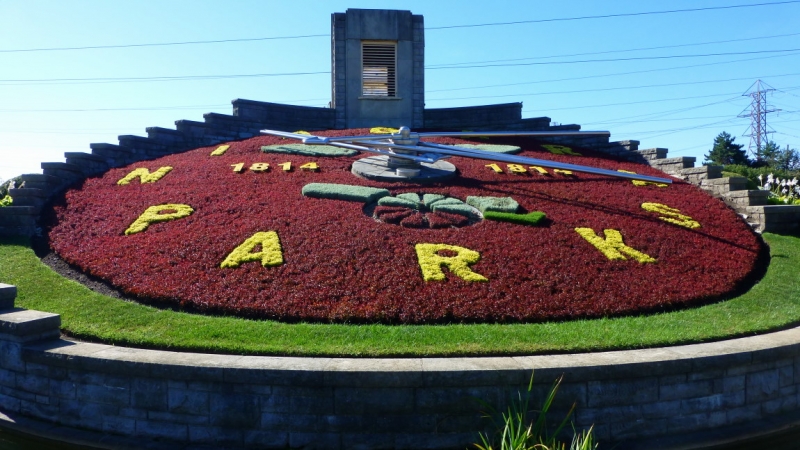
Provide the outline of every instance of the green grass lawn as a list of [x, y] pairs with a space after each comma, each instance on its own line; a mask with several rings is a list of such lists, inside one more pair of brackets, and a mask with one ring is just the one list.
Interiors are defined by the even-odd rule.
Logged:
[[786, 327], [800, 322], [800, 238], [765, 233], [764, 238], [770, 246], [771, 262], [765, 277], [749, 291], [734, 299], [697, 308], [654, 315], [547, 323], [499, 325], [493, 324], [465, 325], [385, 325], [293, 324], [191, 314], [158, 309], [101, 295], [54, 272], [37, 258], [26, 239], [0, 239], [0, 282], [16, 285], [19, 291], [15, 306], [61, 314], [63, 332], [76, 338], [136, 347], [237, 354], [332, 356], [424, 356], [532, 354], [592, 351], [660, 346], [722, 339], [728, 337], [755, 334]]

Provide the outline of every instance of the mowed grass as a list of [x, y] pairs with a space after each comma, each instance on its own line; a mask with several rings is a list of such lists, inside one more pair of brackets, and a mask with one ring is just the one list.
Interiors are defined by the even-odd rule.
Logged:
[[551, 323], [407, 326], [397, 325], [292, 324], [227, 317], [197, 315], [154, 308], [101, 295], [57, 274], [39, 260], [24, 239], [0, 239], [0, 282], [16, 285], [19, 291], [15, 306], [61, 314], [63, 331], [72, 337], [127, 346], [187, 351], [238, 354], [327, 356], [404, 356], [508, 355], [594, 351], [671, 345], [722, 339], [729, 337], [756, 334], [787, 327], [800, 322], [800, 238], [766, 233], [763, 237], [770, 246], [771, 262], [765, 277], [748, 292], [734, 299], [698, 308], [646, 316], [608, 318]]

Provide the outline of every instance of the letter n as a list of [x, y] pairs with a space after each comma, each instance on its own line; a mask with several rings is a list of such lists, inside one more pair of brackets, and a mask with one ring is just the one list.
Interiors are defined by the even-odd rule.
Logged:
[[135, 179], [139, 178], [141, 184], [150, 183], [154, 183], [158, 181], [171, 171], [173, 167], [165, 166], [152, 173], [146, 168], [137, 168], [128, 174], [117, 182], [118, 185], [127, 185]]

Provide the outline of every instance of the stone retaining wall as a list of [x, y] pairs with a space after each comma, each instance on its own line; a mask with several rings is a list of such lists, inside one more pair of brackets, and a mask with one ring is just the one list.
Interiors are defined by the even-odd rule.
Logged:
[[800, 328], [762, 336], [711, 343], [655, 349], [583, 354], [477, 358], [435, 358], [381, 359], [271, 357], [182, 353], [136, 349], [58, 339], [59, 315], [12, 308], [16, 288], [0, 284], [0, 417], [33, 418], [53, 424], [101, 433], [169, 442], [267, 448], [464, 448], [477, 440], [477, 432], [485, 427], [477, 398], [499, 407], [526, 384], [535, 370], [534, 396], [541, 400], [555, 378], [565, 376], [554, 408], [562, 415], [574, 401], [577, 405], [576, 424], [579, 429], [594, 425], [597, 437], [605, 443], [617, 442], [617, 449], [652, 448], [692, 448], [692, 444], [713, 441], [711, 433], [728, 426], [727, 439], [739, 439], [757, 429], [762, 433], [771, 431], [762, 424], [797, 412], [800, 377]]
[[[472, 130], [502, 129], [512, 123], [518, 122], [521, 118], [522, 103], [509, 103], [502, 104], [479, 106], [427, 109], [424, 110], [424, 129], [443, 129], [455, 131]], [[550, 119], [546, 119], [544, 126], [549, 126]]]

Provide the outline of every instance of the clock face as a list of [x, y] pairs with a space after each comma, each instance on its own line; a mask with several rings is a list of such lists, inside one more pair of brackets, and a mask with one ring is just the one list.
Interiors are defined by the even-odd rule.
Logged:
[[[760, 240], [732, 210], [692, 185], [677, 181], [668, 187], [603, 176], [459, 158], [449, 159], [459, 170], [455, 178], [435, 184], [391, 183], [364, 180], [349, 173], [352, 163], [363, 156], [278, 153], [282, 151], [305, 152], [309, 148], [275, 149], [293, 143], [278, 137], [263, 136], [219, 146], [207, 147], [111, 170], [68, 191], [54, 210], [49, 233], [52, 248], [68, 262], [147, 303], [178, 305], [194, 311], [294, 321], [414, 323], [538, 321], [661, 311], [720, 300], [749, 280], [763, 250]], [[467, 141], [451, 138], [429, 139], [442, 144], [500, 144], [520, 147], [524, 156], [656, 176], [664, 175], [646, 165], [618, 161], [586, 149], [544, 145], [530, 138]], [[368, 129], [319, 133], [323, 135], [367, 135]]]

